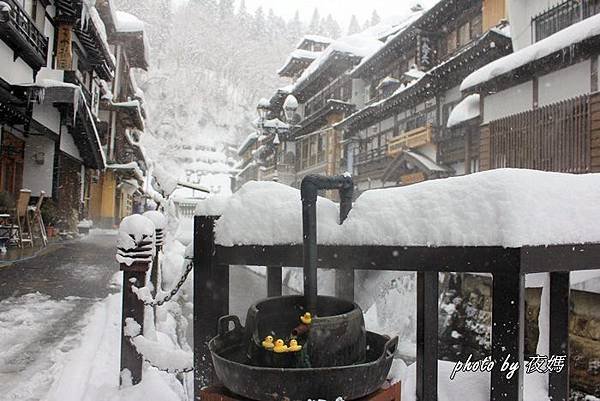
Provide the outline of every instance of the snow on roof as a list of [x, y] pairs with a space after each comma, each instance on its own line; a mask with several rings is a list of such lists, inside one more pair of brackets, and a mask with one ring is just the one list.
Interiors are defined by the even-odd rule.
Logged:
[[116, 19], [115, 22], [115, 28], [117, 32], [143, 32], [145, 27], [145, 23], [135, 16], [126, 12], [122, 11], [116, 11], [115, 14]]
[[377, 39], [367, 34], [358, 33], [358, 34], [350, 35], [337, 40], [331, 43], [309, 66], [301, 75], [295, 84], [295, 88], [296, 88], [328, 61], [334, 55], [341, 53], [362, 58], [371, 56], [373, 54], [383, 46], [383, 43]]
[[416, 151], [403, 150], [403, 152], [416, 160], [420, 163], [424, 165], [429, 171], [438, 171], [445, 172], [449, 170], [444, 167], [437, 164], [428, 157]]
[[365, 64], [366, 64], [385, 48], [394, 39], [400, 35], [423, 15], [424, 11], [421, 10], [405, 16], [405, 19], [392, 28], [394, 32], [383, 37], [382, 32], [378, 32], [377, 26], [370, 28], [363, 32], [365, 34], [369, 34], [373, 35], [378, 38], [388, 37], [387, 38], [385, 45], [382, 45], [381, 48], [374, 52], [370, 55], [362, 59], [360, 63], [355, 67], [351, 73], [352, 74], [360, 68]]
[[413, 65], [410, 69], [403, 74], [406, 78], [413, 79], [418, 79], [422, 77], [427, 73], [425, 72], [420, 70], [414, 66]]
[[253, 143], [255, 143], [259, 136], [260, 135], [256, 132], [252, 132], [245, 139], [237, 150], [238, 155], [242, 155]]
[[[358, 198], [344, 225], [338, 226], [338, 206], [331, 201], [320, 198], [318, 204], [318, 239], [321, 244], [410, 246], [493, 246], [516, 247], [531, 245], [543, 245], [600, 242], [600, 225], [596, 224], [600, 216], [596, 201], [600, 196], [600, 174], [575, 175], [516, 169], [499, 169], [464, 176], [428, 181], [410, 186], [366, 191]], [[230, 198], [216, 227], [217, 243], [227, 246], [242, 244], [266, 245], [302, 243], [300, 191], [281, 184], [270, 182], [249, 182]]]
[[283, 65], [277, 72], [278, 74], [284, 71], [293, 60], [313, 60], [317, 58], [322, 52], [315, 52], [302, 49], [295, 49], [288, 57]]
[[107, 164], [106, 167], [108, 169], [114, 170], [129, 171], [133, 171], [135, 176], [140, 180], [144, 181], [144, 175], [137, 162], [134, 161], [129, 163], [123, 164]]
[[555, 52], [571, 46], [584, 40], [596, 36], [600, 35], [600, 13], [570, 26], [542, 40], [486, 65], [465, 78], [461, 86], [461, 90], [464, 91], [477, 86], [494, 78], [510, 72], [529, 63], [547, 56]]
[[328, 37], [317, 35], [305, 35], [298, 43], [295, 48], [298, 48], [306, 41], [322, 44], [328, 44], [333, 43], [334, 39]]
[[[231, 196], [225, 205], [221, 205], [222, 209], [222, 216], [216, 223], [216, 242], [222, 245], [229, 246], [240, 244], [256, 244], [269, 245], [291, 243], [302, 244], [302, 210], [299, 190], [279, 183], [266, 181], [250, 181]], [[333, 235], [337, 228], [339, 209], [335, 203], [327, 199], [319, 197], [317, 201], [318, 237], [328, 238]]]
[[455, 106], [450, 115], [447, 123], [447, 127], [450, 128], [458, 125], [464, 122], [475, 118], [480, 116], [480, 94], [472, 94], [463, 99], [460, 103]]

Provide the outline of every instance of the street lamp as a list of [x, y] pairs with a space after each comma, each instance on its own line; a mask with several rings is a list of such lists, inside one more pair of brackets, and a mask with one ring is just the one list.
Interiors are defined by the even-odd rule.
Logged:
[[289, 95], [286, 99], [283, 106], [286, 122], [291, 123], [293, 122], [295, 115], [295, 113], [298, 108], [298, 101], [295, 96], [291, 95]]
[[263, 121], [265, 120], [270, 110], [270, 103], [268, 99], [262, 98], [259, 102], [257, 106], [257, 111], [260, 119]]

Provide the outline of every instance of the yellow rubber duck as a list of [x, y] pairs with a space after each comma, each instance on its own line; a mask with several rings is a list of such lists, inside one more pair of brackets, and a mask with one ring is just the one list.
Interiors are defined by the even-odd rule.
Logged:
[[271, 350], [275, 347], [274, 340], [272, 336], [267, 336], [262, 342], [262, 344], [263, 348], [267, 350]]
[[312, 318], [311, 313], [307, 312], [305, 314], [300, 317], [300, 319], [303, 324], [310, 325], [312, 322]]
[[289, 344], [288, 348], [288, 352], [297, 352], [302, 350], [302, 346], [298, 344], [297, 340], [293, 339], [292, 339]]
[[288, 347], [285, 344], [283, 340], [279, 339], [275, 342], [275, 344], [273, 350], [276, 353], [284, 353], [288, 351]]

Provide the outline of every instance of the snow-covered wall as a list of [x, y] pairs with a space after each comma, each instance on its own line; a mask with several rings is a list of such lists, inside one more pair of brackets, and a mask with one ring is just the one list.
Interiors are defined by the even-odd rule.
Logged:
[[523, 48], [531, 44], [532, 40], [531, 31], [531, 18], [543, 11], [562, 1], [563, 0], [508, 0], [508, 11], [512, 37], [513, 47], [515, 51]]
[[12, 84], [33, 83], [33, 71], [31, 67], [20, 58], [13, 62], [14, 53], [13, 50], [0, 40], [0, 60], [2, 60], [2, 68], [0, 71], [0, 78]]
[[527, 82], [484, 97], [484, 109], [483, 122], [485, 123], [520, 112], [533, 109], [533, 84], [531, 80]]
[[591, 80], [589, 79], [591, 68], [591, 63], [589, 59], [585, 61], [543, 76], [539, 78], [539, 95], [538, 99], [540, 107], [549, 104], [565, 99], [571, 98], [583, 94], [589, 93], [591, 89]]
[[51, 104], [46, 103], [39, 105], [34, 105], [32, 115], [33, 119], [40, 123], [49, 129], [56, 133], [60, 133], [60, 112]]
[[[31, 190], [33, 196], [38, 196], [41, 191], [45, 191], [47, 195], [52, 195], [53, 171], [55, 148], [55, 142], [43, 136], [30, 136], [26, 141], [24, 153], [24, 160], [23, 183], [24, 187]], [[38, 159], [42, 158], [41, 153], [43, 153], [43, 164], [36, 163], [36, 153]]]
[[67, 127], [63, 127], [60, 143], [60, 150], [77, 159], [81, 160], [80, 154], [73, 137], [68, 131]]

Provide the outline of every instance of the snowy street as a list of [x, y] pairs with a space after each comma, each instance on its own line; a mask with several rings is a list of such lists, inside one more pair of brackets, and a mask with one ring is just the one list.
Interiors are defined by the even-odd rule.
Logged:
[[0, 269], [0, 397], [4, 400], [33, 400], [42, 399], [52, 386], [54, 379], [61, 372], [64, 355], [79, 345], [81, 331], [85, 324], [85, 318], [94, 304], [105, 298], [111, 293], [118, 292], [119, 288], [111, 285], [111, 279], [119, 268], [114, 261], [115, 234], [111, 232], [101, 232], [83, 240], [53, 245], [44, 255], [19, 262]]
[[[0, 268], [0, 401], [22, 400], [26, 401], [49, 400], [126, 400], [132, 396], [160, 400], [165, 391], [172, 391], [174, 399], [183, 399], [182, 389], [172, 376], [148, 369], [145, 374], [151, 377], [162, 376], [158, 381], [147, 380], [142, 385], [143, 389], [118, 391], [121, 297], [120, 273], [115, 257], [116, 231], [93, 230], [91, 235], [82, 239], [53, 245], [42, 255]], [[239, 315], [243, 320], [249, 304], [266, 295], [265, 277], [243, 268], [231, 269], [231, 280], [232, 296], [230, 300], [231, 313]], [[161, 392], [153, 394], [152, 388], [160, 388]]]

